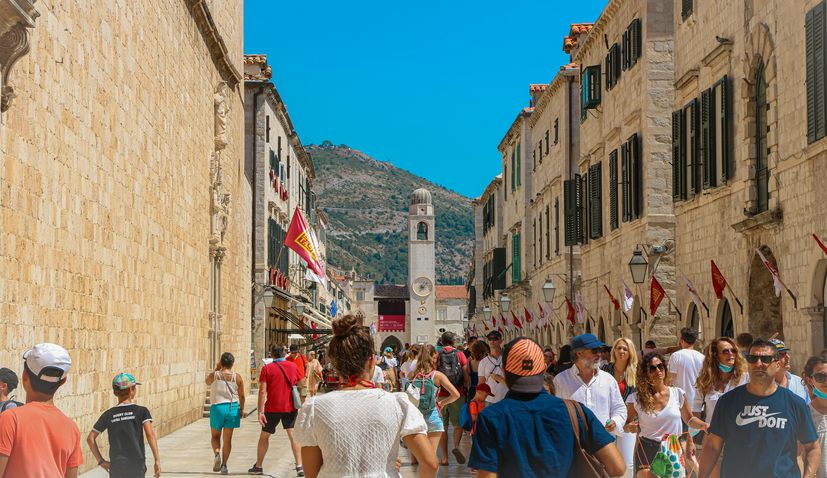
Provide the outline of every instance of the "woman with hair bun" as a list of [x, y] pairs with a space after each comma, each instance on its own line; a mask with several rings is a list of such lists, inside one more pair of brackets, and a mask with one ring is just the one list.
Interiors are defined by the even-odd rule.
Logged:
[[427, 426], [421, 414], [404, 394], [387, 392], [376, 388], [371, 381], [375, 365], [374, 344], [368, 327], [359, 325], [356, 316], [348, 315], [333, 322], [334, 336], [329, 343], [327, 356], [342, 380], [343, 386], [340, 390], [309, 398], [300, 409], [296, 424], [295, 437], [300, 444], [305, 475], [309, 478], [351, 476], [398, 477], [397, 461], [400, 438], [419, 462], [419, 477], [435, 477], [438, 469], [435, 452], [427, 437]]

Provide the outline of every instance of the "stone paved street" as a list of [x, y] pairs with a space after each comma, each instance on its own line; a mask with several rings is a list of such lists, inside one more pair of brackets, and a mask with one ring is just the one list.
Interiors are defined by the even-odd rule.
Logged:
[[[440, 467], [439, 476], [443, 478], [464, 477], [468, 477], [475, 476], [467, 466], [467, 458], [470, 452], [471, 442], [467, 434], [463, 436], [460, 446], [460, 448], [466, 457], [466, 465], [461, 465], [457, 464], [455, 458], [451, 455], [449, 449], [449, 465]], [[402, 462], [401, 475], [405, 478], [415, 478], [417, 475], [415, 466], [411, 466], [411, 454], [406, 448], [400, 448], [400, 457]], [[453, 428], [449, 428], [448, 432], [450, 438]], [[449, 445], [453, 442], [449, 441]]]

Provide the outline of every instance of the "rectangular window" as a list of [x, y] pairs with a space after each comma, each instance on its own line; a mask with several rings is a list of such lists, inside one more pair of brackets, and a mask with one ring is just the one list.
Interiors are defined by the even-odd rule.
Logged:
[[515, 232], [512, 236], [512, 283], [518, 283], [521, 279], [521, 271], [520, 250], [521, 246], [520, 241], [520, 234]]
[[543, 261], [543, 216], [542, 209], [537, 219], [538, 229], [539, 246], [538, 248], [539, 264], [542, 265]]
[[503, 181], [505, 186], [503, 188], [504, 200], [507, 200], [508, 196], [508, 175], [507, 170], [508, 172], [508, 168], [507, 164], [503, 166]]
[[583, 243], [584, 239], [583, 202], [584, 204], [583, 189], [583, 181], [580, 174], [575, 174], [572, 180], [565, 180], [563, 184], [564, 188], [565, 237], [565, 245], [569, 246]]
[[268, 267], [276, 267], [277, 245], [277, 223], [272, 219], [268, 219], [268, 250], [267, 261]]
[[602, 237], [602, 163], [598, 163], [589, 167], [588, 177], [589, 191], [589, 238], [594, 239]]
[[693, 0], [681, 0], [681, 16], [683, 20], [684, 20], [692, 14], [693, 10]]
[[447, 320], [447, 309], [445, 308], [440, 308], [438, 312], [438, 320], [443, 322]]
[[683, 108], [673, 114], [673, 137], [672, 152], [673, 158], [672, 162], [673, 170], [673, 200], [677, 201], [689, 199], [690, 194], [695, 195], [700, 193], [702, 186], [701, 134], [701, 103], [695, 98]]
[[265, 129], [265, 142], [269, 144], [270, 134], [269, 136], [270, 130], [270, 116], [266, 114]]
[[559, 138], [559, 119], [555, 119], [554, 124], [554, 145], [558, 144]]
[[623, 194], [622, 207], [622, 218], [623, 222], [635, 220], [641, 216], [643, 209], [643, 186], [642, 159], [640, 142], [637, 134], [633, 134], [626, 142], [621, 145], [621, 159], [622, 189]]
[[537, 266], [537, 224], [535, 219], [532, 226], [533, 240], [532, 244], [533, 260], [535, 270]]
[[[560, 254], [559, 227], [560, 215], [559, 198], [555, 198], [554, 209], [554, 228], [555, 256], [559, 256]], [[546, 214], [547, 228], [548, 230], [549, 214], [549, 210], [547, 205]], [[548, 255], [548, 248], [547, 250], [547, 257]], [[547, 242], [547, 248], [548, 246], [548, 240]]]
[[617, 83], [621, 75], [622, 70], [620, 45], [617, 42], [610, 47], [605, 60], [606, 90], [611, 90]]
[[365, 295], [364, 291], [357, 291], [356, 294], [356, 300], [359, 301], [364, 301], [365, 299]]
[[642, 47], [641, 19], [634, 19], [623, 33], [622, 42], [622, 69], [627, 70], [634, 67], [641, 55]]
[[536, 171], [537, 163], [537, 150], [535, 149], [532, 150], [533, 166], [533, 171]]
[[511, 169], [512, 173], [511, 180], [511, 188], [512, 192], [515, 191], [516, 187], [515, 179], [516, 173], [516, 166], [515, 161], [516, 155], [514, 150], [512, 150], [511, 155]]
[[548, 129], [545, 133], [545, 155], [548, 155], [549, 153], [550, 141], [550, 132]]
[[517, 155], [516, 178], [516, 182], [518, 187], [521, 186], [521, 165], [522, 161], [521, 150], [521, 143], [517, 143]]
[[805, 19], [805, 48], [806, 70], [807, 130], [809, 144], [827, 136], [827, 93], [825, 85], [825, 68], [827, 68], [827, 39], [825, 23], [825, 2], [821, 2], [807, 13]]
[[672, 175], [673, 201], [678, 201], [686, 199], [685, 182], [684, 177], [686, 169], [686, 157], [684, 144], [685, 130], [684, 116], [683, 111], [679, 110], [672, 113]]
[[610, 194], [609, 203], [610, 229], [614, 230], [619, 227], [618, 214], [618, 152], [616, 148], [609, 154], [609, 185], [610, 187], [609, 192]]
[[585, 67], [581, 74], [581, 122], [587, 118], [587, 110], [595, 108], [600, 105], [601, 99], [601, 64]]

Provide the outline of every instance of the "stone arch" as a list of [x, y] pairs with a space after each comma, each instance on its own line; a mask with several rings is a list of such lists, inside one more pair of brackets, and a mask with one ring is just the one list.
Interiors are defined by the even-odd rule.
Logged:
[[[780, 339], [784, 338], [781, 298], [775, 294], [772, 276], [762, 262], [760, 257], [756, 252], [753, 256], [750, 266], [748, 297], [748, 331], [755, 337], [762, 337], [767, 338], [778, 332]], [[759, 249], [769, 262], [777, 268], [777, 262], [770, 248], [762, 245]]]
[[417, 228], [416, 235], [417, 240], [428, 240], [428, 224], [423, 221], [417, 224]]
[[701, 315], [699, 310], [694, 302], [690, 302], [687, 312], [685, 326], [693, 329], [694, 330], [698, 331], [698, 337], [699, 341], [703, 342], [703, 328], [701, 325], [700, 315]]
[[[747, 125], [747, 133], [743, 136], [745, 143], [743, 147], [744, 154], [739, 155], [745, 159], [748, 173], [744, 177], [748, 182], [744, 204], [745, 211], [759, 212], [758, 182], [760, 178], [756, 166], [760, 154], [765, 154], [767, 171], [769, 179], [766, 210], [778, 210], [778, 188], [777, 179], [770, 172], [779, 164], [778, 139], [776, 118], [778, 89], [776, 78], [777, 70], [775, 51], [776, 46], [768, 26], [762, 22], [755, 25], [747, 36], [745, 56], [742, 63], [741, 98], [745, 98], [746, 103], [742, 109], [741, 125]], [[761, 87], [765, 87], [766, 115], [757, 114], [756, 100]], [[760, 128], [766, 128], [766, 134], [757, 135], [756, 127], [760, 121]], [[763, 77], [764, 85], [757, 84], [756, 78]], [[759, 145], [759, 138], [766, 138], [766, 144]], [[759, 116], [767, 118], [765, 124]]]
[[387, 347], [391, 347], [394, 351], [398, 352], [398, 351], [402, 350], [402, 343], [399, 338], [394, 335], [390, 335], [384, 339], [379, 350], [381, 353]]
[[729, 337], [734, 338], [735, 334], [735, 326], [733, 313], [731, 305], [728, 300], [725, 298], [719, 301], [716, 316], [716, 328], [715, 332], [717, 337]]
[[592, 332], [591, 320], [587, 319], [585, 323], [585, 333], [587, 333], [591, 334]]

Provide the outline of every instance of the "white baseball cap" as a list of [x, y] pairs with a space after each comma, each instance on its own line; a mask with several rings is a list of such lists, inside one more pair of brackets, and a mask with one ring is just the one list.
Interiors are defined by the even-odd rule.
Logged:
[[[36, 377], [42, 381], [56, 383], [64, 379], [68, 373], [71, 367], [71, 359], [67, 350], [59, 345], [48, 343], [42, 343], [34, 346], [23, 355], [27, 369]], [[43, 374], [47, 371], [51, 371], [53, 373]]]

